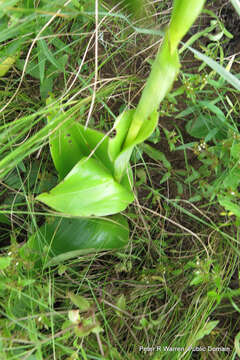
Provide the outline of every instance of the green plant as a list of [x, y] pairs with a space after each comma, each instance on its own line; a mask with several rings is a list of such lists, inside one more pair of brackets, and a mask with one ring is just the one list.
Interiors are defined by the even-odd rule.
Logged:
[[[50, 359], [66, 360], [89, 359], [140, 360], [149, 357], [155, 359], [190, 359], [199, 355], [199, 351], [176, 352], [163, 350], [174, 348], [229, 347], [229, 352], [218, 352], [219, 358], [236, 357], [239, 349], [239, 231], [239, 222], [219, 205], [216, 197], [211, 202], [212, 189], [219, 195], [225, 191], [211, 185], [237, 164], [238, 130], [239, 92], [227, 84], [224, 79], [202, 61], [196, 60], [186, 45], [197, 37], [190, 45], [209, 56], [208, 47], [209, 40], [201, 33], [214, 26], [207, 34], [218, 35], [219, 28], [209, 22], [213, 17], [204, 11], [198, 21], [185, 38], [180, 50], [181, 64], [177, 83], [160, 104], [159, 124], [147, 141], [135, 147], [131, 157], [131, 162], [136, 200], [123, 214], [127, 218], [131, 232], [129, 244], [122, 249], [94, 254], [82, 254], [50, 268], [36, 267], [40, 255], [46, 265], [52, 248], [59, 246], [57, 239], [61, 234], [65, 242], [74, 242], [77, 218], [54, 213], [35, 200], [36, 196], [53, 188], [58, 182], [48, 145], [50, 137], [72, 118], [84, 125], [92, 98], [94, 43], [93, 33], [95, 13], [94, 6], [88, 11], [84, 5], [96, 2], [88, 0], [75, 0], [73, 4], [79, 4], [71, 18], [69, 9], [62, 9], [63, 16], [55, 19], [48, 34], [41, 35], [56, 60], [60, 54], [54, 44], [56, 38], [63, 41], [61, 56], [65, 55], [66, 46], [72, 51], [63, 72], [59, 70], [53, 85], [55, 97], [47, 106], [39, 95], [40, 79], [21, 72], [16, 62], [0, 80], [0, 102], [4, 108], [18, 86], [22, 74], [24, 78], [16, 96], [1, 113], [0, 146], [0, 234], [1, 244], [0, 279], [1, 317], [0, 346], [1, 360], [26, 359]], [[119, 7], [111, 8], [111, 1], [99, 1], [99, 20], [105, 17], [99, 28], [98, 79], [94, 107], [89, 124], [90, 128], [107, 133], [112, 127], [115, 112], [121, 113], [129, 100], [135, 107], [139, 90], [144, 82], [149, 57], [153, 58], [154, 47], [147, 46], [159, 38], [158, 26], [170, 19], [171, 1], [145, 1], [148, 16], [135, 22], [133, 18], [124, 16]], [[21, 0], [14, 15], [21, 14], [18, 24], [25, 28], [33, 14], [34, 22], [42, 24], [36, 33], [33, 25], [24, 41], [19, 59], [26, 59], [29, 48], [39, 32], [66, 0], [47, 1]], [[218, 52], [211, 52], [214, 60], [236, 73], [239, 59], [234, 41], [222, 37], [219, 41]], [[226, 7], [217, 1], [206, 4], [207, 9], [213, 9], [228, 30], [236, 37], [237, 32], [222, 12], [230, 16], [233, 10], [229, 1]], [[195, 139], [185, 131], [185, 125], [189, 124], [197, 136], [197, 118], [201, 118], [203, 134]], [[28, 60], [26, 70], [37, 63], [38, 45], [36, 41]], [[36, 231], [39, 239], [34, 250], [22, 244]], [[51, 260], [52, 265], [67, 256], [64, 249], [58, 248], [59, 255]], [[18, 33], [1, 45], [6, 48], [22, 36]], [[82, 244], [86, 246], [94, 231], [86, 233], [84, 226]], [[162, 350], [150, 354], [139, 347], [146, 349], [162, 345]], [[34, 4], [31, 12], [24, 12], [24, 8], [30, 3]], [[111, 220], [113, 216], [90, 218], [96, 220]], [[5, 0], [1, 4], [9, 4], [15, 0]], [[52, 65], [47, 59], [45, 71]], [[72, 231], [64, 231], [72, 223]], [[221, 46], [224, 57], [219, 59]], [[235, 195], [234, 204], [240, 202]], [[74, 77], [78, 80], [71, 86]]]
[[[178, 113], [176, 117], [186, 121], [185, 129], [189, 135], [199, 140], [176, 148], [182, 150], [190, 147], [203, 165], [197, 167], [191, 167], [191, 171], [185, 182], [194, 185], [197, 190], [196, 194], [189, 200], [196, 201], [203, 197], [212, 201], [217, 200], [227, 211], [226, 215], [231, 215], [240, 216], [240, 208], [238, 204], [239, 194], [239, 174], [240, 176], [239, 158], [240, 138], [238, 129], [234, 118], [238, 116], [238, 103], [237, 98], [239, 92], [233, 89], [232, 94], [234, 100], [230, 100], [229, 95], [229, 89], [223, 77], [215, 79], [216, 73], [212, 72], [202, 79], [202, 85], [199, 87], [200, 80], [198, 77], [185, 74], [184, 85], [187, 91], [193, 93], [194, 95], [187, 107], [182, 112]], [[207, 83], [214, 87], [214, 94], [206, 85]], [[228, 100], [224, 103], [224, 96]], [[190, 114], [191, 119], [187, 120]]]
[[[53, 222], [46, 222], [30, 240], [30, 246], [42, 250], [42, 238], [46, 239], [50, 246], [50, 255], [57, 255], [64, 258], [78, 254], [84, 251], [109, 249], [121, 247], [128, 241], [128, 227], [127, 222], [122, 215], [114, 215], [124, 210], [134, 199], [131, 168], [129, 163], [132, 152], [135, 146], [142, 143], [152, 134], [158, 123], [158, 116], [157, 109], [161, 101], [169, 91], [179, 71], [180, 65], [178, 57], [178, 44], [193, 23], [203, 7], [204, 0], [198, 2], [185, 0], [175, 0], [171, 20], [163, 41], [152, 67], [150, 74], [136, 110], [128, 110], [119, 115], [114, 126], [116, 135], [112, 138], [97, 131], [87, 128], [71, 119], [65, 119], [55, 133], [51, 134], [49, 139], [52, 158], [59, 175], [60, 183], [49, 192], [40, 194], [36, 199], [56, 210], [64, 216], [79, 217], [75, 219], [61, 218]], [[48, 119], [49, 124], [59, 116], [59, 112], [51, 110], [51, 105], [55, 103], [52, 97], [48, 101], [50, 115]], [[112, 216], [106, 219], [93, 217], [103, 217]]]

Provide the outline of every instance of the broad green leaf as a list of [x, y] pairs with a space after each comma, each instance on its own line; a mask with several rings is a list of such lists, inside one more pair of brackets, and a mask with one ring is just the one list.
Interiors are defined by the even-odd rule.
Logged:
[[92, 158], [83, 157], [73, 168], [67, 176], [54, 188], [48, 193], [44, 193], [35, 198], [56, 210], [72, 216], [82, 216], [86, 217], [91, 216], [104, 216], [114, 214], [124, 210], [134, 199], [134, 194], [114, 180], [110, 172], [103, 167], [100, 162]]
[[[87, 128], [78, 123], [71, 117], [70, 119], [66, 119], [60, 127], [54, 133], [50, 135], [50, 150], [54, 164], [59, 174], [59, 178], [62, 180], [77, 163], [85, 156], [91, 156], [101, 162], [109, 171], [113, 172], [113, 167], [108, 155], [108, 138], [101, 132]], [[50, 106], [49, 110], [48, 123], [50, 123], [57, 117], [59, 113], [56, 109], [54, 111]], [[53, 97], [50, 96], [47, 100], [47, 105], [51, 105], [55, 101]]]
[[122, 215], [118, 214], [107, 218], [96, 219], [92, 218], [49, 218], [45, 224], [39, 228], [38, 232], [33, 235], [21, 250], [25, 254], [28, 248], [32, 250], [38, 256], [44, 255], [44, 249], [47, 248], [49, 264], [56, 264], [71, 258], [79, 256], [83, 254], [99, 251], [117, 249], [126, 245], [129, 237], [129, 230], [127, 220]]
[[108, 143], [109, 139], [105, 134], [95, 130], [88, 128], [84, 129], [86, 128], [82, 125], [77, 123], [78, 128], [79, 138], [80, 144], [81, 142], [81, 150], [86, 157], [90, 156], [90, 155], [95, 159], [102, 163], [112, 174], [113, 171], [113, 166], [108, 155]]
[[17, 58], [16, 56], [10, 56], [3, 60], [0, 60], [0, 77], [3, 77], [9, 70], [15, 62]]
[[[80, 146], [79, 135], [77, 124], [71, 119], [67, 120], [58, 128], [59, 129], [50, 136], [50, 148], [51, 154], [55, 167], [58, 172], [61, 181], [78, 162], [83, 156]], [[57, 110], [50, 110], [48, 118], [48, 122], [51, 123], [58, 114]], [[55, 100], [51, 97], [46, 100], [47, 105], [49, 105]]]
[[215, 320], [217, 321], [210, 321], [203, 325], [205, 326], [200, 330], [199, 331], [196, 336], [195, 339], [195, 341], [197, 341], [201, 339], [205, 336], [210, 334], [218, 324], [219, 322], [219, 320]]
[[110, 158], [114, 161], [114, 174], [117, 181], [121, 181], [127, 169], [132, 152], [135, 146], [141, 143], [147, 139], [152, 133], [156, 127], [158, 122], [158, 115], [157, 111], [153, 111], [150, 115], [148, 119], [138, 133], [137, 137], [132, 141], [130, 145], [126, 146], [124, 142], [130, 125], [134, 115], [135, 110], [130, 110], [123, 114], [118, 117], [116, 125], [116, 130], [117, 132], [115, 138], [109, 141], [109, 147], [108, 149]]
[[209, 117], [209, 116], [200, 115], [195, 119], [191, 120], [187, 122], [186, 127], [186, 131], [192, 136], [199, 139], [202, 139], [208, 136], [209, 132], [214, 129], [215, 137], [218, 140], [226, 138], [227, 132], [227, 130], [223, 123], [218, 117], [214, 116]]
[[[109, 138], [101, 132], [87, 128], [74, 121], [74, 118], [70, 118], [63, 122], [63, 123], [50, 137], [50, 144], [51, 154], [56, 168], [59, 174], [60, 181], [61, 181], [84, 156], [87, 157], [91, 156], [93, 160], [96, 159], [98, 163], [105, 167], [107, 171], [113, 175], [113, 165], [108, 154], [108, 146]], [[59, 115], [56, 107], [51, 109], [50, 105], [54, 103], [54, 98], [50, 96], [47, 100], [47, 103], [50, 107], [49, 111], [48, 122], [51, 123]], [[128, 173], [123, 176], [121, 183], [124, 188], [131, 193], [132, 175], [130, 167]]]
[[221, 206], [222, 206], [228, 211], [232, 213], [236, 216], [240, 218], [240, 206], [232, 201], [231, 201], [229, 197], [225, 196], [218, 196], [218, 200]]
[[174, 0], [173, 8], [170, 25], [169, 26], [169, 39], [171, 51], [172, 55], [176, 50], [179, 43], [188, 31], [198, 16], [201, 12], [205, 2], [205, 0]]

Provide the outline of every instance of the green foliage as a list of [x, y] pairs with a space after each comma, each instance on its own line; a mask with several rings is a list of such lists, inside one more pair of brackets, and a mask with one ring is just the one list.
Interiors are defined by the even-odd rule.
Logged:
[[[126, 309], [126, 300], [124, 295], [122, 294], [118, 299], [116, 305], [120, 310], [125, 311]], [[117, 315], [121, 317], [122, 316], [122, 312], [118, 310], [116, 310]]]
[[142, 0], [125, 0], [121, 1], [117, 0], [112, 1], [116, 4], [118, 3], [122, 5], [127, 8], [128, 13], [132, 14], [136, 17], [139, 17], [143, 15], [144, 13], [144, 1]]
[[88, 300], [87, 300], [83, 297], [79, 295], [75, 295], [75, 294], [70, 292], [68, 295], [74, 305], [76, 305], [80, 311], [87, 311], [89, 310], [91, 305], [90, 304]]
[[7, 224], [8, 224], [9, 226], [10, 222], [7, 216], [3, 214], [0, 214], [0, 223]]
[[125, 142], [125, 146], [130, 146], [134, 141], [137, 137], [140, 130], [145, 128], [145, 124], [151, 119], [152, 115], [157, 109], [160, 103], [169, 91], [170, 90], [177, 75], [179, 70], [179, 63], [177, 50], [172, 54], [171, 54], [168, 36], [166, 32], [165, 38], [157, 56], [152, 66], [152, 69], [141, 97], [138, 105], [135, 111]]
[[135, 111], [130, 110], [125, 112], [119, 116], [115, 123], [115, 128], [117, 133], [115, 137], [109, 141], [109, 146], [108, 150], [109, 156], [113, 162], [114, 170], [114, 174], [117, 180], [120, 182], [128, 168], [129, 161], [133, 150], [136, 145], [140, 144], [150, 136], [153, 132], [157, 125], [158, 121], [158, 116], [156, 111], [153, 111], [145, 126], [141, 128], [138, 134], [134, 140], [128, 146], [125, 142], [128, 132], [134, 117]]
[[105, 219], [83, 218], [78, 219], [58, 218], [48, 218], [45, 224], [39, 228], [38, 232], [33, 235], [21, 252], [22, 254], [26, 251], [30, 251], [30, 256], [35, 255], [37, 250], [37, 261], [40, 253], [41, 253], [45, 263], [49, 261], [53, 264], [84, 254], [88, 252], [93, 252], [112, 249], [119, 248], [127, 244], [129, 233], [127, 220], [121, 215], [119, 214]]
[[[48, 59], [50, 56], [47, 58], [45, 53], [41, 53], [43, 50], [40, 48], [37, 55], [39, 60], [32, 60], [28, 67], [26, 69], [26, 74], [30, 75], [34, 78], [40, 80], [40, 93], [43, 100], [47, 98], [48, 93], [52, 92], [54, 79], [55, 80], [66, 65], [68, 60], [68, 55], [60, 56], [58, 60], [53, 63], [53, 59], [51, 65], [46, 67], [45, 71], [45, 64], [48, 65], [46, 59]], [[23, 70], [25, 65], [25, 61], [21, 59], [16, 60], [16, 65], [19, 70]]]
[[44, 193], [38, 196], [36, 199], [55, 209], [67, 215], [76, 216], [82, 216], [86, 217], [91, 216], [102, 216], [111, 215], [119, 212], [125, 210], [128, 204], [134, 200], [133, 194], [122, 185], [115, 181], [110, 173], [95, 159], [83, 157], [60, 183], [48, 193]]
[[230, 73], [230, 72], [220, 65], [214, 60], [207, 56], [201, 53], [197, 50], [190, 47], [188, 48], [195, 54], [197, 58], [203, 61], [210, 67], [215, 71], [225, 80], [230, 84], [236, 89], [239, 91], [240, 89], [240, 82], [238, 78]]
[[202, 8], [205, 1], [203, 0], [196, 3], [195, 1], [175, 0], [170, 23], [165, 35], [164, 39], [154, 62], [148, 79], [138, 105], [135, 111], [125, 142], [125, 146], [130, 146], [136, 138], [140, 130], [145, 127], [145, 123], [149, 121], [152, 113], [156, 111], [160, 103], [170, 90], [179, 71], [180, 66], [177, 47], [182, 38], [189, 29], [201, 11]]
[[[193, 144], [195, 153], [203, 165], [198, 168], [198, 170], [192, 169], [192, 175], [186, 180], [196, 184], [199, 183], [198, 188], [201, 195], [212, 200], [217, 197], [220, 204], [230, 213], [240, 217], [240, 208], [237, 202], [239, 195], [239, 178], [240, 174], [239, 163], [239, 134], [227, 129], [226, 123], [223, 121], [217, 123], [221, 126], [219, 131], [215, 121], [208, 121], [208, 129], [206, 126], [201, 117], [199, 117], [195, 123], [192, 121], [188, 123], [186, 128], [190, 135], [203, 139], [198, 143], [194, 145]], [[208, 145], [208, 143], [214, 141], [215, 144]], [[194, 123], [194, 128], [189, 125]]]
[[[129, 203], [133, 201], [130, 185], [127, 177], [125, 177], [125, 183], [121, 184], [115, 181], [111, 172], [113, 168], [108, 155], [108, 138], [98, 131], [87, 129], [70, 119], [61, 126], [57, 132], [50, 136], [50, 147], [53, 160], [62, 181], [54, 188], [50, 192], [39, 195], [37, 199], [65, 214], [73, 216], [81, 216], [86, 217], [111, 215], [124, 210]], [[128, 226], [123, 217], [119, 216], [109, 220], [75, 219], [70, 220], [64, 219], [59, 232], [54, 236], [55, 229], [59, 226], [56, 222], [52, 225], [47, 224], [41, 230], [50, 246], [51, 252], [55, 255], [64, 254], [62, 259], [74, 256], [79, 251], [89, 249], [89, 251], [112, 249], [125, 245], [128, 234]], [[37, 245], [36, 234], [30, 242], [30, 247], [35, 248], [41, 246]], [[48, 118], [49, 123], [54, 120], [54, 111]], [[53, 99], [49, 99], [50, 105]]]
[[[189, 360], [196, 355], [196, 350], [183, 353], [160, 351], [153, 354], [138, 350], [141, 345], [146, 348], [151, 344], [178, 347], [233, 346], [235, 337], [235, 352], [239, 350], [239, 260], [238, 240], [239, 236], [239, 143], [238, 121], [239, 105], [238, 89], [231, 88], [218, 71], [195, 59], [185, 44], [193, 46], [227, 70], [237, 71], [238, 55], [232, 56], [233, 43], [228, 31], [228, 21], [216, 19], [212, 13], [203, 13], [186, 42], [180, 50], [183, 58], [176, 87], [163, 100], [160, 107], [140, 129], [134, 141], [125, 147], [126, 136], [133, 119], [134, 110], [122, 111], [130, 101], [132, 107], [137, 106], [138, 93], [150, 63], [153, 48], [148, 45], [158, 39], [160, 23], [169, 22], [169, 1], [145, 2], [148, 17], [135, 23], [121, 13], [120, 6], [110, 10], [108, 1], [99, 3], [99, 22], [104, 18], [98, 29], [98, 79], [93, 97], [95, 26], [94, 1], [75, 0], [64, 8], [65, 1], [6, 1], [1, 9], [6, 19], [2, 18], [0, 38], [9, 35], [5, 32], [7, 23], [9, 33], [23, 40], [20, 44], [21, 52], [16, 62], [1, 79], [0, 100], [3, 107], [9, 102], [1, 114], [0, 155], [1, 187], [0, 193], [1, 205], [0, 225], [2, 268], [0, 272], [1, 327], [0, 352], [3, 359], [41, 359], [50, 358], [76, 360], [80, 358], [141, 360], [147, 356], [157, 359], [177, 356]], [[54, 214], [35, 199], [41, 192], [50, 193], [65, 181], [74, 168], [83, 171], [79, 165], [84, 159], [89, 165], [92, 175], [97, 168], [97, 178], [102, 172], [132, 195], [132, 183], [137, 200], [124, 215], [118, 214], [103, 217], [73, 217], [64, 213]], [[43, 27], [60, 9], [61, 11], [36, 42], [25, 62], [30, 46]], [[11, 56], [9, 46], [17, 40], [11, 37], [1, 43], [6, 50], [5, 56]], [[88, 129], [82, 125], [87, 117], [91, 101], [94, 105]], [[79, 204], [93, 200], [93, 192], [87, 191]], [[24, 65], [28, 65], [16, 97], [11, 99], [18, 87]], [[52, 88], [58, 100], [48, 99], [46, 107], [44, 100]], [[73, 196], [62, 204], [69, 211]], [[219, 352], [220, 359], [228, 356], [226, 352]], [[114, 125], [112, 119], [119, 110], [119, 114]], [[144, 111], [152, 108], [142, 105]], [[157, 128], [158, 114], [161, 122]], [[147, 99], [151, 105], [152, 96]], [[106, 204], [113, 209], [114, 204]]]
[[[91, 307], [89, 301], [82, 296], [76, 295], [73, 293], [69, 293], [69, 296], [74, 305], [78, 307], [78, 310], [69, 310], [68, 315], [69, 321], [65, 321], [63, 325], [63, 331], [69, 327], [72, 331], [73, 330], [76, 336], [81, 338], [87, 336], [92, 333], [94, 334], [98, 334], [103, 331], [102, 327], [101, 327], [99, 322], [95, 318], [94, 314], [89, 316], [83, 316], [85, 317], [80, 316], [79, 312], [85, 312], [89, 311], [90, 314]], [[70, 337], [70, 331], [68, 335]]]
[[[186, 9], [187, 23], [182, 17], [185, 13], [184, 7], [179, 9], [181, 1], [174, 2], [174, 8], [170, 25], [153, 65], [151, 72], [136, 110], [125, 112], [118, 117], [115, 124], [116, 136], [112, 140], [96, 131], [85, 129], [79, 123], [74, 123], [72, 119], [63, 123], [55, 134], [50, 136], [50, 142], [51, 154], [56, 168], [62, 181], [48, 193], [40, 194], [37, 199], [54, 209], [67, 215], [87, 217], [94, 216], [103, 216], [115, 214], [126, 209], [127, 205], [133, 201], [134, 197], [130, 189], [129, 175], [125, 172], [129, 169], [129, 161], [134, 147], [142, 142], [152, 134], [157, 125], [158, 118], [156, 110], [162, 100], [170, 90], [179, 70], [179, 64], [177, 47], [181, 39], [195, 20], [201, 10], [203, 2], [194, 7], [192, 14]], [[58, 64], [49, 52], [45, 42], [41, 40], [40, 48], [52, 65], [58, 68]], [[53, 112], [48, 119], [50, 123], [57, 113]], [[88, 239], [88, 248], [95, 248], [95, 243], [90, 243]], [[179, 29], [183, 30], [177, 37], [172, 36]], [[47, 102], [50, 106], [54, 99], [50, 98]], [[79, 250], [82, 246], [78, 242]]]
[[196, 337], [196, 341], [197, 341], [201, 339], [205, 336], [210, 334], [218, 324], [220, 322], [218, 321], [209, 321], [211, 322], [206, 323], [202, 329], [197, 333]]
[[[227, 131], [226, 120], [223, 112], [212, 103], [208, 101], [203, 102], [199, 101], [198, 104], [205, 110], [205, 114], [200, 113], [196, 119], [191, 120], [187, 122], [186, 128], [187, 132], [193, 137], [200, 139], [204, 139], [209, 142], [213, 138], [217, 140], [221, 140], [225, 138]], [[215, 113], [215, 116], [211, 115], [211, 112]], [[207, 115], [206, 110], [209, 110]]]
[[10, 266], [12, 258], [10, 257], [2, 257], [1, 255], [0, 260], [0, 270], [2, 270]]
[[[83, 125], [73, 122], [71, 118], [59, 128], [58, 132], [50, 137], [50, 147], [53, 160], [62, 182], [49, 192], [39, 195], [37, 199], [63, 213], [74, 216], [101, 216], [110, 215], [121, 211], [125, 209], [129, 203], [133, 201], [133, 196], [130, 191], [130, 185], [125, 175], [125, 184], [121, 185], [115, 181], [112, 175], [113, 167], [108, 155], [108, 145], [109, 139], [101, 133], [97, 131], [89, 129], [84, 129]], [[54, 116], [50, 115], [49, 121]], [[124, 186], [127, 182], [128, 186]]]
[[1, 61], [0, 66], [0, 77], [4, 76], [15, 62], [16, 61], [16, 57], [7, 57], [7, 58]]
[[177, 48], [179, 43], [184, 36], [192, 25], [200, 13], [204, 5], [205, 0], [199, 0], [196, 4], [196, 1], [192, 0], [174, 0], [172, 15], [170, 24], [169, 29], [169, 36], [170, 50], [171, 54], [174, 54]]

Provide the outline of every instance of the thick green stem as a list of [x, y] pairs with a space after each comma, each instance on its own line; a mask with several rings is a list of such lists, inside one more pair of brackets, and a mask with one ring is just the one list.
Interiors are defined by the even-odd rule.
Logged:
[[179, 63], [177, 50], [172, 55], [170, 52], [170, 48], [168, 38], [168, 33], [166, 35], [153, 64], [152, 69], [141, 97], [138, 105], [135, 111], [131, 125], [129, 129], [127, 137], [125, 142], [124, 147], [130, 146], [137, 136], [141, 128], [144, 124], [144, 122], [148, 120], [151, 114], [158, 109], [160, 103], [169, 91], [178, 73], [180, 65]]
[[192, 25], [200, 13], [205, 2], [205, 0], [174, 0], [174, 3], [172, 15], [168, 30], [167, 30], [162, 44], [155, 60], [152, 66], [151, 72], [132, 120], [124, 145], [124, 147], [129, 147], [137, 137], [144, 123], [148, 121], [149, 117], [153, 111], [156, 111], [160, 103], [172, 87], [174, 81], [178, 73], [180, 66], [177, 49], [179, 43]]

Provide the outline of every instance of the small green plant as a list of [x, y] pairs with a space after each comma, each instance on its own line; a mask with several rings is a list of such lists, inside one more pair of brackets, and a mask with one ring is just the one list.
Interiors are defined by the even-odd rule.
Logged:
[[[123, 112], [116, 120], [114, 127], [116, 135], [112, 138], [97, 131], [87, 128], [71, 119], [66, 119], [56, 132], [50, 135], [49, 141], [52, 158], [59, 175], [59, 184], [50, 191], [39, 195], [36, 199], [59, 212], [64, 216], [75, 217], [71, 219], [62, 217], [53, 221], [46, 222], [32, 238], [30, 242], [33, 248], [42, 249], [42, 240], [46, 239], [50, 246], [50, 253], [64, 258], [78, 254], [84, 251], [109, 249], [121, 247], [128, 242], [128, 224], [124, 217], [118, 213], [124, 210], [134, 199], [131, 168], [129, 163], [131, 155], [135, 146], [145, 141], [154, 131], [158, 122], [158, 108], [160, 103], [170, 90], [179, 71], [178, 45], [201, 11], [205, 0], [197, 2], [186, 0], [175, 0], [171, 20], [156, 58], [153, 63], [151, 72], [136, 109]], [[48, 101], [50, 115], [48, 119], [49, 124], [58, 116], [58, 112], [51, 110], [51, 106], [54, 102], [52, 97]], [[110, 216], [106, 219], [102, 217]]]

